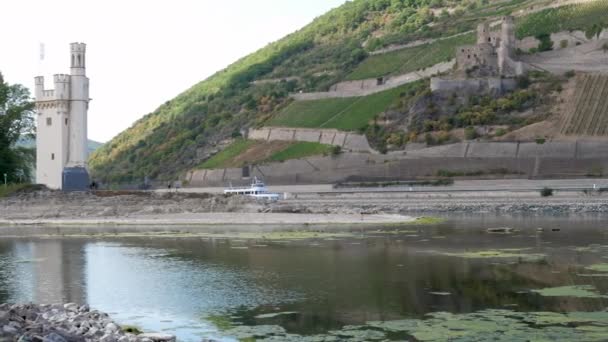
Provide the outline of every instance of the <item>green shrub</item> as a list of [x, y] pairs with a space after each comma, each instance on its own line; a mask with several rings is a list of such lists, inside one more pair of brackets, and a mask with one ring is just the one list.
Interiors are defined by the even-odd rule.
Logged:
[[468, 140], [473, 140], [477, 138], [478, 136], [475, 127], [469, 127], [466, 127], [464, 131], [465, 139]]
[[507, 132], [505, 129], [501, 128], [500, 128], [496, 130], [495, 135], [498, 137], [504, 136]]
[[535, 142], [538, 144], [544, 144], [546, 142], [546, 138], [542, 137], [539, 137], [535, 139]]
[[546, 187], [544, 187], [544, 188], [540, 190], [540, 195], [543, 197], [550, 197], [554, 195], [554, 190], [550, 188]]

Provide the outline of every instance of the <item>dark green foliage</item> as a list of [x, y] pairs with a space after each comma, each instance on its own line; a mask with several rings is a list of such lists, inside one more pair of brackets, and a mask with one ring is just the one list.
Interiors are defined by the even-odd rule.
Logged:
[[553, 42], [549, 34], [542, 34], [536, 37], [540, 42], [539, 47], [538, 45], [537, 51], [540, 52], [549, 51], [553, 49]]
[[554, 195], [554, 190], [550, 188], [546, 187], [544, 187], [544, 188], [540, 190], [540, 195], [543, 197], [550, 197]]
[[22, 136], [31, 137], [34, 131], [33, 104], [30, 100], [30, 95], [28, 90], [19, 84], [11, 85], [4, 82], [2, 75], [0, 73], [0, 180], [4, 183], [4, 174], [7, 174], [7, 181], [12, 183], [23, 182], [27, 182], [32, 180], [31, 170], [34, 163], [34, 154], [32, 149], [15, 146]]

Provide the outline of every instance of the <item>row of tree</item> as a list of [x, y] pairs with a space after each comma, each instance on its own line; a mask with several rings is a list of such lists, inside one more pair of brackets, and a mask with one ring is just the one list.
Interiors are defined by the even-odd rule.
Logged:
[[0, 72], [0, 178], [3, 183], [5, 179], [11, 183], [30, 182], [33, 178], [32, 172], [35, 159], [35, 155], [34, 150], [23, 147], [19, 147], [17, 144], [21, 138], [33, 138], [35, 132], [34, 117], [33, 113], [34, 106], [28, 89], [18, 84], [11, 85], [5, 82]]

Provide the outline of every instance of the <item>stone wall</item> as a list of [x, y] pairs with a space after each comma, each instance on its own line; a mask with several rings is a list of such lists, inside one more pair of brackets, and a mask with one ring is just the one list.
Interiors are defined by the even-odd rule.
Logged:
[[492, 78], [464, 79], [448, 79], [437, 77], [433, 77], [431, 80], [431, 91], [457, 92], [476, 93], [485, 93], [492, 92], [503, 93], [509, 91], [515, 90], [517, 86], [516, 80], [506, 78], [504, 79], [496, 77]]
[[253, 140], [276, 141], [292, 141], [317, 142], [328, 145], [339, 146], [346, 151], [365, 152], [373, 152], [365, 135], [331, 129], [315, 129], [299, 128], [277, 127], [264, 127], [259, 129], [253, 129], [248, 132], [248, 138]]
[[289, 95], [296, 100], [315, 100], [331, 98], [338, 98], [366, 96], [388, 90], [429, 77], [452, 70], [455, 64], [455, 60], [452, 61], [440, 63], [425, 69], [397, 76], [386, 77], [378, 79], [377, 78], [357, 81], [352, 81], [342, 82], [332, 86], [331, 91], [327, 92], [305, 93], [299, 93]]
[[[459, 172], [473, 172], [503, 169], [525, 178], [578, 177], [584, 177], [599, 170], [608, 170], [608, 142], [588, 141], [576, 142], [551, 142], [543, 144], [529, 143], [486, 143], [472, 142], [418, 149], [399, 154], [384, 155], [364, 153], [346, 153], [338, 156], [316, 157], [257, 166], [251, 168], [250, 177], [257, 176], [274, 185], [285, 184], [301, 184], [330, 183], [348, 180], [408, 180], [436, 175], [439, 170]], [[247, 180], [242, 177], [242, 169], [229, 169], [225, 170], [198, 170], [190, 173], [190, 186], [223, 186], [229, 182], [242, 183]], [[503, 175], [493, 175], [498, 178]]]

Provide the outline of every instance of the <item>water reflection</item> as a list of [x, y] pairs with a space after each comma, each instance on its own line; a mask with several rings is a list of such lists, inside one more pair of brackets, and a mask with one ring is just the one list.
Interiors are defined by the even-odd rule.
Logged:
[[[0, 300], [12, 302], [79, 302], [112, 313], [116, 320], [152, 330], [165, 330], [177, 334], [183, 340], [200, 340], [200, 336], [222, 336], [218, 329], [236, 325], [279, 324], [290, 333], [315, 334], [353, 324], [421, 317], [432, 312], [466, 313], [499, 308], [526, 312], [537, 311], [599, 311], [608, 306], [608, 300], [601, 298], [545, 297], [530, 293], [530, 289], [579, 284], [593, 284], [601, 294], [608, 294], [608, 277], [589, 278], [580, 276], [585, 266], [606, 262], [608, 251], [603, 221], [533, 220], [509, 221], [494, 218], [481, 221], [460, 220], [432, 227], [395, 227], [392, 232], [379, 231], [357, 232], [346, 238], [297, 241], [247, 241], [237, 239], [179, 238], [140, 238], [93, 240], [64, 239], [0, 240]], [[538, 259], [520, 258], [466, 258], [463, 252], [507, 250], [524, 255], [541, 255]], [[500, 226], [519, 228], [515, 234], [489, 234], [485, 229]], [[264, 314], [286, 312], [272, 317]]]

